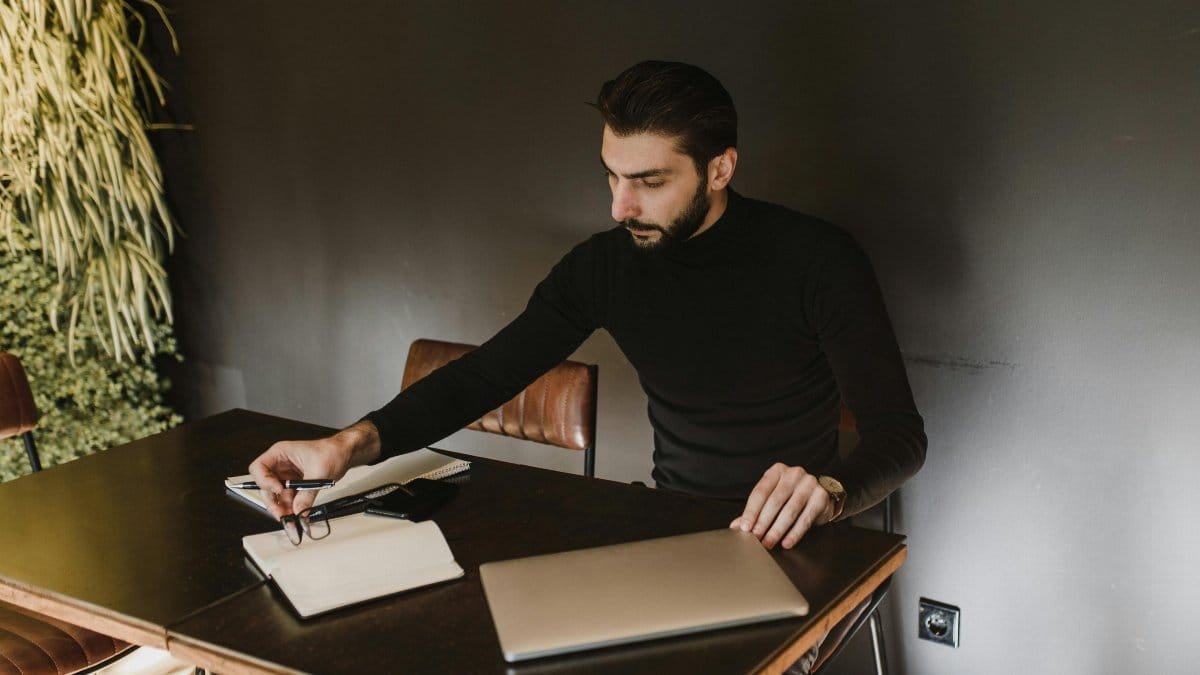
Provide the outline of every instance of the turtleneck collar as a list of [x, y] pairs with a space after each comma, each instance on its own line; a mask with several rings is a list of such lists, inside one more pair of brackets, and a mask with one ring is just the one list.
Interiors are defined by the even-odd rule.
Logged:
[[729, 187], [727, 191], [727, 201], [725, 210], [719, 219], [704, 231], [680, 243], [661, 255], [664, 259], [687, 263], [708, 261], [725, 250], [732, 237], [736, 235], [740, 225], [744, 221], [747, 205], [745, 199]]

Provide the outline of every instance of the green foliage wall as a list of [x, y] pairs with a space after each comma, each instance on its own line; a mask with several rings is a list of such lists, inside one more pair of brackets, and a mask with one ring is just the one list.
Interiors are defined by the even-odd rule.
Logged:
[[[164, 403], [164, 395], [169, 385], [155, 370], [154, 358], [179, 358], [171, 327], [160, 321], [153, 324], [157, 355], [151, 355], [143, 348], [119, 362], [102, 347], [90, 322], [78, 323], [73, 366], [68, 357], [66, 331], [54, 332], [46, 312], [57, 282], [53, 270], [43, 263], [38, 246], [27, 228], [14, 227], [13, 247], [0, 240], [0, 348], [21, 358], [42, 415], [35, 435], [43, 467], [48, 467], [166, 429], [179, 423], [182, 419]], [[20, 438], [0, 440], [0, 482], [30, 473], [28, 463]]]

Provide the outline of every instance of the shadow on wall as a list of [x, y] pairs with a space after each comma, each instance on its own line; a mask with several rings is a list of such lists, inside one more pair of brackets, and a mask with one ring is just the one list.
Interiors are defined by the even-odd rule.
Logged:
[[[966, 67], [964, 35], [951, 7], [936, 23], [903, 7], [876, 7], [867, 23], [863, 16], [831, 6], [809, 12], [799, 24], [804, 52], [791, 61], [773, 60], [758, 64], [763, 69], [753, 81], [766, 90], [753, 92], [752, 101], [767, 108], [746, 111], [745, 119], [764, 119], [765, 124], [746, 125], [745, 135], [753, 153], [778, 155], [777, 162], [791, 162], [764, 176], [754, 172], [753, 160], [744, 167], [768, 198], [806, 210], [852, 231], [872, 257], [887, 298], [917, 298], [942, 313], [969, 276], [964, 257], [960, 207], [968, 176], [961, 170], [966, 156], [979, 147], [971, 108], [978, 99]], [[921, 320], [893, 301], [892, 312], [902, 339], [904, 326], [921, 325]], [[776, 31], [794, 30], [781, 21]]]
[[[817, 8], [806, 6], [803, 17], [774, 24], [775, 42], [789, 35], [803, 50], [795, 59], [761, 59], [755, 79], [742, 82], [758, 88], [744, 93], [751, 107], [743, 107], [744, 131], [743, 177], [764, 198], [798, 208], [842, 226], [854, 234], [873, 261], [931, 438], [927, 465], [948, 459], [946, 453], [966, 452], [967, 445], [947, 446], [938, 432], [951, 427], [935, 406], [941, 395], [922, 396], [920, 383], [945, 379], [922, 377], [919, 371], [930, 367], [974, 370], [979, 356], [914, 353], [913, 345], [929, 350], [928, 327], [945, 324], [944, 317], [971, 313], [968, 289], [972, 274], [966, 250], [964, 195], [975, 190], [962, 166], [986, 163], [989, 158], [976, 155], [988, 148], [980, 137], [978, 106], [983, 102], [982, 85], [971, 74], [966, 41], [971, 39], [959, 10], [950, 3], [939, 13], [910, 11], [905, 6], [877, 6], [867, 16], [834, 4]], [[910, 604], [901, 582], [882, 607], [892, 670], [908, 662]], [[832, 675], [870, 669], [870, 639], [857, 639], [854, 648], [829, 669]], [[904, 533], [907, 510], [902, 489], [893, 504], [897, 530]], [[981, 397], [988, 378], [957, 383]], [[876, 509], [855, 521], [866, 527], [882, 525]], [[769, 155], [773, 168], [755, 163], [759, 155]]]

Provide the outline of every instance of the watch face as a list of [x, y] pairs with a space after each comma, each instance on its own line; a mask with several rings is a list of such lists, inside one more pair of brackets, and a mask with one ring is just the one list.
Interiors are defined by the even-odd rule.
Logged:
[[818, 484], [836, 498], [844, 498], [845, 494], [845, 490], [841, 483], [832, 477], [826, 476], [821, 476], [818, 479]]
[[818, 478], [818, 484], [830, 494], [834, 513], [831, 517], [831, 521], [836, 518], [840, 517], [846, 498], [846, 493], [844, 488], [840, 482], [833, 478], [828, 476], [822, 476]]

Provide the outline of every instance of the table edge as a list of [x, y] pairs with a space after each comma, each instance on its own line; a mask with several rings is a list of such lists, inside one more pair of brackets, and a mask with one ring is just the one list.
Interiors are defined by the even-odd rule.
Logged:
[[[785, 646], [770, 655], [751, 672], [761, 674], [782, 673], [814, 645], [818, 637], [826, 633], [863, 601], [900, 568], [907, 558], [907, 545], [899, 542], [896, 547], [863, 576], [862, 581], [842, 595], [828, 610]], [[167, 649], [172, 655], [210, 671], [231, 675], [258, 675], [302, 672], [285, 668], [275, 663], [257, 659], [195, 638], [168, 633]]]
[[131, 643], [163, 649], [167, 648], [167, 631], [165, 627], [123, 615], [93, 604], [15, 583], [11, 579], [0, 578], [0, 600], [85, 628], [99, 632]]
[[240, 675], [285, 674], [289, 675], [304, 672], [285, 667], [275, 663], [263, 660], [200, 640], [177, 634], [168, 633], [166, 649], [171, 655], [210, 672], [218, 672], [224, 675]]
[[899, 542], [896, 548], [865, 574], [863, 579], [845, 592], [833, 605], [782, 648], [769, 656], [752, 671], [761, 675], [783, 673], [798, 659], [811, 649], [819, 638], [826, 634], [900, 568], [907, 558], [907, 545]]

